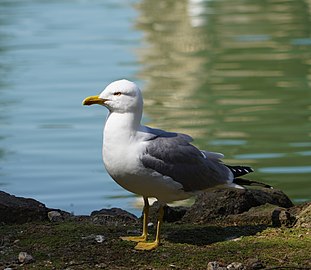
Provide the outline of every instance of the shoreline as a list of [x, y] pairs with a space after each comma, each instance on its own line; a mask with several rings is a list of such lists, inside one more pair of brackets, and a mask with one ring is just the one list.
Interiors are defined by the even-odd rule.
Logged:
[[[28, 213], [32, 220], [24, 220], [24, 222], [3, 223], [3, 215], [0, 215], [0, 269], [141, 269], [207, 269], [211, 270], [238, 269], [311, 269], [311, 224], [310, 220], [311, 202], [298, 206], [284, 207], [267, 203], [251, 207], [247, 210], [239, 213], [250, 202], [254, 204], [254, 196], [258, 191], [245, 192], [228, 190], [230, 191], [215, 191], [197, 198], [195, 204], [191, 207], [166, 207], [166, 221], [163, 226], [163, 244], [157, 249], [150, 252], [141, 252], [133, 250], [134, 244], [130, 242], [119, 240], [120, 235], [140, 234], [141, 220], [132, 214], [117, 208], [94, 211], [91, 215], [75, 216], [57, 209], [50, 209], [35, 200], [16, 197], [8, 194], [12, 201], [5, 204], [10, 205], [13, 214], [13, 200], [22, 201], [24, 206], [29, 205], [39, 207], [31, 212], [28, 207]], [[208, 209], [209, 199], [213, 200], [213, 195], [221, 198], [218, 205], [226, 205], [226, 210], [231, 210], [221, 216], [216, 213], [219, 209], [216, 203], [213, 209]], [[150, 241], [154, 236], [154, 220], [157, 210], [157, 204], [151, 208], [150, 231]], [[278, 197], [278, 203], [284, 203], [287, 198], [282, 195], [282, 199]], [[3, 201], [0, 200], [0, 214], [3, 209]], [[19, 217], [25, 218], [25, 207]], [[274, 199], [282, 193], [274, 192]], [[225, 201], [234, 201], [234, 204], [226, 204]], [[0, 192], [3, 198], [4, 194]]]

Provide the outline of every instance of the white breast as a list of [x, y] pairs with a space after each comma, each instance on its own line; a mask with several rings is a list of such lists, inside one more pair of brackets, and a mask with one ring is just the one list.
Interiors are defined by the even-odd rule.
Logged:
[[[131, 192], [148, 197], [154, 197], [163, 202], [167, 202], [184, 199], [190, 197], [192, 194], [185, 193], [182, 189], [182, 185], [170, 178], [150, 169], [145, 168], [142, 164], [140, 158], [146, 147], [146, 142], [140, 137], [143, 135], [136, 131], [142, 129], [138, 128], [134, 129], [126, 126], [127, 120], [126, 122], [123, 118], [122, 121], [117, 121], [116, 117], [109, 117], [104, 130], [103, 151], [103, 160], [107, 171], [114, 180], [121, 186]], [[119, 126], [121, 122], [123, 125]]]

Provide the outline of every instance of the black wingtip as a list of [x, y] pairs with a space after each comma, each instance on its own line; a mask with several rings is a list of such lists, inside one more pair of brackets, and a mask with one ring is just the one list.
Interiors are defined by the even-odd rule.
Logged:
[[249, 173], [254, 172], [254, 171], [251, 167], [247, 166], [234, 166], [226, 165], [230, 170], [233, 174], [235, 178], [238, 177], [245, 175]]

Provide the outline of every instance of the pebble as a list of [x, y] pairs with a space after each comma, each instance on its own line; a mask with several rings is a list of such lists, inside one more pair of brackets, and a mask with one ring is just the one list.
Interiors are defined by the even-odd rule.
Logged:
[[217, 261], [213, 261], [208, 263], [207, 270], [243, 270], [247, 269], [242, 263], [238, 262], [233, 262], [226, 266], [221, 266]]
[[97, 243], [101, 243], [105, 241], [106, 240], [104, 236], [102, 235], [95, 235], [95, 240]]
[[26, 252], [20, 252], [18, 256], [18, 261], [23, 264], [28, 264], [34, 262], [34, 260], [33, 256], [29, 254]]
[[214, 262], [209, 262], [208, 265], [207, 270], [227, 270], [227, 268], [225, 267], [220, 266], [218, 262], [216, 261], [212, 261]]
[[244, 270], [245, 268], [242, 263], [236, 262], [232, 262], [234, 263], [229, 264], [227, 267], [228, 270]]
[[106, 240], [105, 236], [101, 235], [97, 235], [91, 234], [91, 235], [84, 237], [81, 238], [84, 240], [94, 240], [98, 243], [103, 243], [105, 240], [106, 242]]
[[48, 213], [48, 217], [51, 222], [58, 222], [63, 220], [61, 213], [60, 213], [57, 211], [51, 211], [49, 212]]
[[138, 235], [142, 233], [138, 230], [127, 230], [126, 234], [129, 235]]
[[154, 227], [154, 223], [150, 222], [147, 224], [148, 228], [150, 228]]

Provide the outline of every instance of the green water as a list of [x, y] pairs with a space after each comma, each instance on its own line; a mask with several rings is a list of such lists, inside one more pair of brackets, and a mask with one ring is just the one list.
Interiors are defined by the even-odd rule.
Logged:
[[257, 171], [250, 177], [263, 181], [283, 190], [295, 201], [311, 200], [311, 194], [311, 42], [310, 1], [233, 1], [150, 1], [142, 1], [139, 7], [140, 15], [137, 21], [137, 27], [145, 33], [145, 48], [138, 54], [142, 67], [139, 75], [146, 81], [145, 87], [146, 109], [150, 124], [164, 128], [192, 134], [195, 139], [195, 144], [204, 149], [224, 153], [226, 157], [225, 162], [235, 164], [249, 164]]
[[136, 198], [115, 184], [106, 173], [101, 163], [101, 130], [107, 111], [98, 107], [86, 108], [81, 106], [81, 101], [87, 96], [99, 93], [103, 87], [113, 80], [124, 78], [136, 81], [142, 88], [145, 99], [144, 122], [151, 126], [190, 134], [199, 148], [225, 153], [225, 163], [251, 165], [256, 171], [249, 178], [265, 182], [283, 190], [296, 202], [311, 200], [311, 41], [311, 2], [307, 0], [233, 1], [226, 0], [192, 1], [179, 0], [111, 1], [74, 1], [0, 0], [0, 189], [17, 195], [32, 197], [44, 202], [50, 207], [56, 207], [82, 214], [105, 207], [122, 207], [137, 214], [141, 212], [136, 207]]

